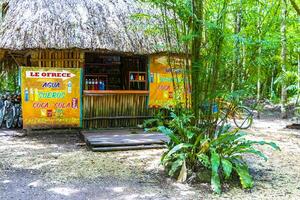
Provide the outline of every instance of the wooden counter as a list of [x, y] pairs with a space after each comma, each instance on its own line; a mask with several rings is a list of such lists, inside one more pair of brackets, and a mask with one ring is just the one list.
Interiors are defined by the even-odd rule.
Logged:
[[147, 103], [149, 91], [133, 90], [91, 90], [83, 92], [83, 112], [84, 128], [99, 128], [122, 127], [135, 127], [139, 124], [142, 124], [145, 119], [150, 118], [150, 114]]
[[149, 91], [141, 90], [84, 90], [83, 93], [85, 95], [93, 95], [110, 94], [143, 94], [148, 95], [149, 93]]

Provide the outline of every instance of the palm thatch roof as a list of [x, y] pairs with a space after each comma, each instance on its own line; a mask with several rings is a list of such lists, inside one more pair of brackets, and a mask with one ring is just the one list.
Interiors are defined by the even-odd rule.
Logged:
[[[159, 35], [154, 36], [150, 36], [141, 31], [133, 30], [138, 26], [146, 26], [146, 24], [139, 24], [131, 18], [132, 15], [141, 13], [152, 14], [156, 14], [160, 11], [154, 10], [149, 5], [133, 0], [3, 0], [8, 3], [2, 22], [0, 17], [0, 49], [5, 50], [47, 49], [67, 49], [74, 48], [94, 50], [104, 50], [116, 52], [129, 52], [139, 54], [148, 54], [160, 51], [157, 46], [162, 43], [162, 39]], [[151, 23], [160, 23], [156, 21]]]

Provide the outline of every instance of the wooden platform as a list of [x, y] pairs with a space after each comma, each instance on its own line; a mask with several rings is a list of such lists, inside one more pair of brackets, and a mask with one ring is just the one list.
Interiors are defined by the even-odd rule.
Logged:
[[82, 136], [88, 147], [90, 147], [92, 151], [96, 151], [100, 152], [109, 151], [132, 150], [149, 149], [165, 148], [165, 143], [168, 142], [168, 138], [164, 135], [159, 133], [145, 133], [141, 130], [129, 130], [124, 129], [120, 130], [112, 130], [90, 131], [81, 131]]

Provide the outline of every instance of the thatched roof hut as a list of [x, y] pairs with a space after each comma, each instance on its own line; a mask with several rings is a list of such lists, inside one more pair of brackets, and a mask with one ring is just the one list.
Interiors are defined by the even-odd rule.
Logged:
[[3, 12], [3, 16], [0, 28], [0, 50], [10, 50], [14, 51], [36, 49], [72, 49], [103, 50], [113, 52], [128, 52], [136, 54], [149, 54], [162, 51], [156, 47], [162, 43], [162, 38], [158, 36], [151, 36], [147, 35], [142, 31], [136, 31], [135, 29], [138, 25], [132, 20], [131, 15], [140, 13], [153, 14], [158, 12], [146, 4], [133, 0], [36, 0], [4, 0]]

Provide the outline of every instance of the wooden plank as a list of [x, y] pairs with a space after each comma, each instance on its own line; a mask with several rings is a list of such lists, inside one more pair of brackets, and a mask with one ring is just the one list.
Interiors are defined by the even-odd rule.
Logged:
[[130, 140], [134, 141], [138, 140], [142, 141], [155, 140], [161, 141], [162, 140], [167, 142], [168, 140], [168, 139], [165, 135], [161, 134], [126, 134], [122, 135], [110, 134], [95, 134], [93, 135], [83, 134], [86, 139], [90, 141], [94, 141], [113, 142], [117, 142], [130, 141]]
[[93, 147], [105, 147], [122, 146], [133, 146], [148, 145], [152, 145], [157, 144], [164, 145], [165, 143], [164, 141], [150, 140], [146, 141], [142, 141], [128, 142], [109, 142], [93, 141], [87, 141], [88, 144]]
[[96, 147], [92, 148], [91, 147], [92, 151], [97, 152], [101, 152], [116, 151], [120, 151], [137, 150], [153, 149], [157, 149], [166, 148], [166, 146], [164, 145], [140, 145], [138, 146], [126, 146], [110, 147]]

